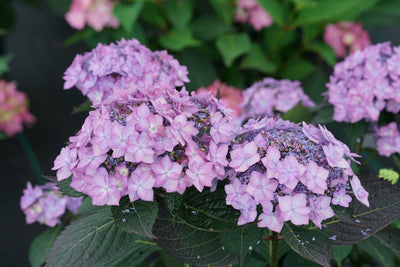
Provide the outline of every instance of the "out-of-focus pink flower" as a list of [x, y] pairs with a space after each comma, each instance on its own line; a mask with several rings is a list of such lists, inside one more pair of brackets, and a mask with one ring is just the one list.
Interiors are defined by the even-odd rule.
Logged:
[[10, 137], [23, 130], [23, 124], [30, 125], [36, 121], [35, 117], [29, 112], [28, 107], [28, 101], [25, 93], [21, 92], [17, 90], [15, 82], [7, 82], [3, 80], [0, 80], [0, 132], [4, 132], [6, 135]]
[[239, 0], [237, 3], [237, 7], [235, 17], [236, 22], [246, 23], [247, 22], [252, 25], [255, 30], [259, 31], [264, 28], [271, 26], [273, 24], [273, 20], [269, 13], [259, 4], [257, 0]]
[[221, 81], [217, 79], [211, 85], [206, 88], [202, 87], [197, 90], [198, 93], [209, 92], [215, 97], [218, 95], [218, 89], [222, 100], [226, 106], [228, 108], [232, 110], [234, 115], [238, 116], [241, 114], [242, 110], [241, 104], [243, 101], [243, 97], [241, 89], [233, 87], [221, 82]]
[[117, 18], [113, 15], [113, 8], [117, 1], [107, 0], [73, 0], [69, 11], [65, 15], [65, 19], [70, 25], [72, 27], [79, 30], [83, 29], [86, 23], [90, 26], [97, 31], [101, 31], [104, 27], [109, 26], [113, 28], [119, 27], [119, 22]]
[[329, 24], [326, 28], [324, 34], [324, 39], [327, 44], [332, 47], [335, 53], [338, 58], [342, 58], [346, 56], [346, 50], [348, 49], [350, 53], [363, 49], [371, 44], [369, 34], [363, 28], [361, 23], [356, 23], [343, 21], [336, 24]]
[[392, 122], [387, 125], [381, 127], [376, 130], [376, 138], [377, 148], [379, 155], [385, 156], [388, 157], [395, 153], [400, 153], [400, 134], [396, 122]]

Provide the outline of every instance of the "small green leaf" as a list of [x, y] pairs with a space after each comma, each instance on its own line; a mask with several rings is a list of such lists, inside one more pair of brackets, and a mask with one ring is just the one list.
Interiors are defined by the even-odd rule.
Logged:
[[311, 74], [315, 69], [315, 66], [307, 60], [303, 59], [299, 59], [295, 61], [288, 64], [281, 74], [283, 78], [285, 78], [293, 80], [299, 80], [304, 78]]
[[363, 252], [369, 255], [375, 260], [379, 263], [380, 263], [379, 266], [388, 267], [394, 267], [394, 261], [395, 257], [394, 257], [393, 253], [382, 245], [380, 243], [374, 236], [370, 236], [370, 237], [358, 243], [357, 244], [357, 248], [361, 249]]
[[295, 4], [297, 9], [300, 10], [308, 7], [312, 7], [316, 5], [317, 3], [317, 1], [315, 0], [293, 0], [291, 1]]
[[285, 223], [281, 233], [284, 237], [289, 246], [299, 254], [304, 257], [323, 266], [330, 267], [333, 260], [333, 256], [331, 246], [328, 238], [320, 233], [313, 231], [309, 231], [305, 228]]
[[182, 221], [174, 219], [172, 217], [163, 203], [161, 203], [159, 210], [158, 217], [152, 231], [156, 238], [157, 245], [163, 249], [168, 255], [182, 262], [193, 265], [208, 266], [226, 266], [237, 262], [237, 258], [235, 254], [225, 249], [221, 240], [218, 232], [203, 231], [186, 224]]
[[129, 263], [130, 266], [135, 266], [140, 263], [151, 254], [159, 249], [154, 242], [147, 238], [123, 232], [115, 225], [109, 206], [102, 206], [85, 213], [71, 223], [59, 236], [54, 243], [47, 259], [47, 266], [122, 266], [121, 263]]
[[59, 188], [59, 189], [64, 195], [72, 197], [80, 197], [85, 195], [81, 192], [76, 191], [75, 189], [70, 186], [70, 184], [72, 180], [72, 175], [66, 179], [59, 181], [57, 181], [57, 185]]
[[257, 245], [261, 242], [264, 230], [262, 228], [258, 228], [255, 224], [251, 226], [245, 227], [233, 232], [221, 232], [220, 234], [223, 245], [224, 243], [224, 248], [236, 253], [240, 257], [240, 262], [244, 262], [245, 256], [250, 253], [254, 249], [256, 249]]
[[310, 51], [316, 52], [318, 54], [332, 67], [336, 64], [336, 57], [335, 53], [331, 47], [324, 43], [320, 42], [315, 42], [315, 43], [308, 45], [306, 49]]
[[8, 138], [6, 134], [2, 132], [0, 132], [0, 140], [4, 140]]
[[284, 19], [283, 4], [281, 3], [277, 0], [258, 0], [259, 4], [268, 12], [273, 19], [278, 25], [283, 26], [284, 24]]
[[193, 35], [197, 38], [203, 40], [212, 40], [216, 38], [218, 36], [224, 33], [228, 32], [232, 30], [232, 28], [228, 26], [219, 18], [215, 16], [202, 16], [194, 21], [190, 26], [193, 32]]
[[158, 210], [158, 207], [155, 201], [150, 202], [150, 201], [137, 200], [134, 202], [130, 202], [129, 197], [125, 195], [120, 201], [120, 206], [114, 206], [111, 208], [115, 222], [115, 223], [119, 228], [121, 230], [128, 233], [133, 233], [153, 238], [154, 237], [151, 231], [153, 225], [156, 219]]
[[161, 45], [167, 49], [174, 51], [180, 51], [186, 47], [197, 46], [201, 44], [201, 42], [195, 39], [192, 34], [189, 28], [187, 28], [181, 31], [175, 28], [166, 34], [162, 35], [159, 39]]
[[165, 29], [167, 26], [167, 20], [165, 16], [162, 12], [160, 7], [162, 7], [162, 5], [160, 5], [154, 2], [149, 1], [145, 1], [144, 0], [145, 4], [140, 15], [148, 24], [156, 26], [162, 28], [160, 29]]
[[381, 231], [377, 232], [374, 236], [375, 238], [379, 240], [382, 245], [389, 249], [398, 257], [400, 257], [400, 230], [389, 226], [390, 227], [387, 227]]
[[266, 56], [263, 52], [259, 44], [252, 44], [251, 47], [250, 52], [245, 56], [241, 62], [240, 67], [246, 69], [254, 69], [260, 71], [265, 74], [271, 74], [275, 72], [277, 68], [276, 64], [274, 62], [266, 60]]
[[379, 174], [378, 177], [388, 181], [392, 183], [393, 184], [397, 183], [399, 179], [399, 173], [398, 173], [392, 169], [391, 169], [384, 168], [379, 170]]
[[41, 267], [46, 261], [46, 257], [58, 235], [59, 235], [62, 229], [62, 225], [58, 225], [55, 227], [47, 229], [39, 234], [34, 240], [31, 244], [29, 250], [29, 261], [32, 267]]
[[[366, 2], [371, 2], [371, 4], [375, 3], [380, 0], [354, 0], [350, 1], [346, 0], [326, 0], [322, 1], [318, 1], [317, 4], [303, 9], [299, 11], [298, 16], [294, 23], [296, 25], [301, 25], [322, 22], [322, 21], [331, 20], [344, 14], [350, 11], [356, 10], [357, 14], [358, 13], [364, 10], [360, 7], [366, 4]], [[368, 8], [368, 5], [365, 7]]]
[[92, 105], [91, 101], [89, 100], [88, 100], [84, 102], [80, 105], [76, 107], [73, 107], [72, 115], [73, 114], [77, 114], [77, 113], [89, 111], [93, 110], [95, 109], [91, 107]]
[[251, 48], [251, 44], [249, 36], [245, 32], [240, 34], [228, 34], [219, 36], [216, 41], [216, 46], [222, 57], [225, 65], [227, 67], [231, 66], [234, 60], [238, 57], [248, 52]]
[[233, 20], [236, 8], [236, 1], [234, 0], [209, 0], [210, 3], [219, 17], [223, 20], [226, 25], [232, 25]]
[[304, 121], [307, 122], [309, 122], [311, 118], [311, 111], [303, 106], [303, 105], [299, 103], [294, 107], [282, 115], [282, 119], [291, 121], [296, 123]]
[[143, 1], [137, 1], [130, 4], [117, 4], [114, 8], [114, 13], [120, 22], [123, 28], [129, 33], [131, 32], [133, 28], [135, 23], [139, 16], [143, 7], [144, 3]]
[[283, 261], [283, 267], [294, 267], [292, 266], [301, 267], [320, 267], [320, 265], [308, 260], [308, 259], [305, 258], [300, 256], [300, 255], [293, 251], [290, 251], [285, 257]]
[[9, 67], [9, 63], [12, 57], [13, 57], [12, 54], [6, 54], [8, 55], [1, 56], [0, 59], [0, 76], [4, 74], [4, 73], [8, 71]]
[[342, 261], [350, 254], [353, 247], [353, 245], [349, 245], [351, 246], [333, 246], [332, 248], [334, 252], [333, 255], [335, 260], [339, 267], [343, 266], [342, 265]]
[[193, 1], [181, 0], [165, 0], [164, 3], [166, 14], [169, 20], [177, 29], [182, 30], [186, 28], [191, 19], [193, 15], [193, 10], [194, 8]]

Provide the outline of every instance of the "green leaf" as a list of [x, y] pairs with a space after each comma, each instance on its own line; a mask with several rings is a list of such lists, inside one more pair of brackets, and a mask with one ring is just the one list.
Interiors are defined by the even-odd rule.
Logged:
[[8, 55], [1, 56], [0, 59], [0, 76], [4, 74], [4, 73], [8, 71], [9, 67], [9, 63], [12, 57], [13, 57], [12, 54], [6, 54]]
[[226, 194], [222, 185], [219, 185], [215, 192], [210, 192], [209, 188], [205, 188], [200, 194], [194, 187], [187, 189], [183, 195], [182, 201], [176, 201], [173, 194], [166, 194], [165, 200], [169, 207], [173, 206], [170, 201], [175, 201], [175, 207], [172, 211], [176, 211], [175, 215], [185, 223], [192, 226], [197, 229], [204, 231], [218, 232], [223, 231], [235, 231], [239, 229], [237, 225], [237, 220], [240, 215], [239, 211], [234, 209], [230, 206], [226, 206]]
[[152, 238], [154, 237], [151, 231], [153, 225], [156, 219], [158, 210], [158, 207], [155, 201], [150, 202], [150, 201], [137, 200], [134, 202], [130, 202], [129, 197], [125, 195], [120, 201], [120, 206], [113, 206], [111, 209], [115, 222], [115, 223], [119, 228], [121, 230], [128, 233], [134, 233], [140, 235], [146, 236]]
[[317, 1], [315, 0], [293, 0], [291, 1], [295, 4], [297, 9], [300, 10], [308, 7], [312, 7], [316, 5], [317, 3]]
[[92, 105], [91, 101], [89, 100], [88, 100], [84, 102], [80, 105], [76, 107], [73, 107], [72, 115], [73, 114], [77, 114], [77, 113], [89, 111], [93, 110], [95, 109], [91, 107]]
[[251, 48], [251, 44], [249, 36], [245, 32], [240, 34], [228, 34], [219, 36], [216, 41], [216, 46], [222, 57], [225, 65], [228, 67], [232, 65], [234, 59], [248, 52]]
[[123, 232], [115, 225], [109, 206], [103, 206], [92, 210], [84, 214], [70, 224], [60, 235], [54, 243], [48, 257], [47, 266], [122, 266], [119, 264], [129, 261], [129, 265], [134, 266], [138, 264], [158, 249], [155, 243], [146, 238]]
[[41, 267], [46, 261], [46, 255], [49, 253], [53, 243], [62, 230], [62, 225], [58, 225], [55, 227], [47, 229], [39, 234], [33, 241], [30, 246], [29, 251], [28, 258], [30, 263], [32, 267]]
[[167, 21], [164, 14], [160, 11], [162, 10], [159, 8], [163, 6], [154, 2], [146, 1], [145, 0], [145, 4], [140, 15], [148, 24], [156, 26], [162, 28], [160, 29], [165, 29], [167, 26]]
[[91, 210], [98, 208], [98, 206], [94, 206], [92, 203], [92, 199], [91, 198], [86, 196], [83, 200], [76, 214], [79, 215], [83, 214]]
[[381, 244], [392, 251], [397, 257], [400, 257], [400, 230], [389, 226], [390, 227], [387, 227], [381, 231], [377, 232], [374, 236], [377, 240], [378, 239]]
[[161, 45], [167, 49], [174, 51], [181, 51], [183, 48], [193, 46], [197, 46], [201, 44], [201, 42], [197, 40], [193, 37], [191, 32], [189, 28], [187, 28], [181, 31], [175, 28], [166, 34], [162, 35], [159, 39]]
[[304, 257], [323, 266], [331, 266], [331, 262], [333, 261], [333, 256], [331, 246], [329, 241], [327, 237], [315, 231], [309, 231], [305, 228], [292, 225], [288, 223], [285, 223], [281, 233], [284, 237], [289, 246], [299, 254]]
[[4, 140], [8, 138], [8, 137], [5, 133], [1, 132], [0, 133], [0, 140]]
[[293, 251], [290, 251], [285, 257], [283, 261], [283, 267], [291, 267], [295, 266], [298, 267], [319, 267], [320, 265], [310, 261], [305, 258], [302, 257], [298, 254]]
[[[324, 98], [323, 97], [322, 93], [327, 90], [326, 89], [326, 85], [324, 85], [328, 82], [329, 78], [329, 77], [326, 72], [321, 68], [316, 68], [313, 73], [306, 78], [304, 79], [303, 84], [304, 91], [313, 101], [317, 103], [322, 102]], [[333, 110], [332, 113], [333, 115]]]
[[[270, 249], [271, 241], [269, 240], [262, 240], [262, 242], [258, 245], [259, 251], [258, 249], [258, 254], [262, 256], [266, 262], [269, 262], [270, 260]], [[290, 251], [292, 251], [291, 247], [283, 240], [278, 240], [278, 260], [281, 258]], [[266, 233], [265, 234], [266, 236], [269, 235], [269, 230], [265, 230]]]
[[187, 67], [189, 74], [188, 76], [191, 82], [186, 85], [187, 89], [192, 91], [197, 89], [201, 87], [208, 86], [218, 78], [218, 74], [216, 69], [209, 57], [200, 54], [193, 50], [189, 49], [182, 50], [179, 60], [179, 62]]
[[138, 1], [128, 4], [117, 4], [114, 8], [114, 15], [117, 17], [121, 24], [124, 29], [129, 33], [133, 30], [134, 25], [140, 14], [143, 7], [144, 3], [143, 1]]
[[250, 253], [254, 249], [256, 249], [257, 245], [261, 242], [264, 230], [262, 228], [258, 228], [256, 225], [245, 227], [233, 232], [221, 232], [220, 234], [221, 238], [224, 248], [236, 253], [240, 257], [240, 262], [244, 262], [245, 256]]
[[259, 4], [268, 12], [273, 19], [279, 26], [283, 26], [284, 24], [284, 18], [283, 5], [277, 0], [258, 0]]
[[223, 20], [226, 25], [232, 25], [233, 20], [236, 8], [236, 1], [234, 0], [209, 0], [210, 3], [219, 17]]
[[194, 21], [190, 26], [193, 32], [193, 35], [197, 38], [203, 40], [212, 40], [216, 38], [218, 36], [222, 34], [227, 32], [232, 31], [232, 27], [227, 26], [221, 19], [215, 16], [206, 15], [199, 18]]
[[311, 111], [303, 106], [300, 103], [282, 115], [282, 119], [287, 120], [289, 120], [296, 123], [304, 121], [307, 122], [309, 122], [311, 118]]
[[332, 248], [334, 252], [333, 255], [335, 260], [339, 267], [343, 266], [342, 265], [342, 261], [350, 254], [353, 247], [353, 245], [349, 245], [351, 246], [333, 246]]
[[182, 30], [186, 28], [191, 19], [193, 15], [193, 10], [194, 8], [193, 1], [181, 0], [165, 0], [164, 3], [166, 14], [169, 20], [177, 29]]
[[160, 207], [158, 217], [153, 227], [153, 233], [156, 237], [157, 245], [163, 249], [163, 251], [175, 259], [188, 264], [206, 266], [206, 265], [215, 266], [226, 266], [230, 264], [234, 264], [237, 260], [236, 254], [224, 249], [220, 236], [218, 232], [202, 231], [192, 227], [179, 220], [173, 219], [164, 204], [161, 204]]
[[356, 243], [370, 236], [384, 228], [400, 216], [400, 189], [398, 185], [393, 185], [389, 182], [377, 178], [376, 176], [371, 175], [369, 176], [360, 176], [361, 183], [367, 192], [369, 192], [369, 198], [370, 207], [367, 207], [354, 198], [349, 208], [334, 206], [336, 216], [323, 222], [321, 232], [332, 240], [332, 245], [348, 245]]
[[299, 59], [295, 61], [288, 64], [281, 74], [283, 78], [285, 78], [293, 80], [299, 80], [304, 78], [311, 74], [315, 69], [315, 66], [307, 60], [303, 59]]
[[352, 150], [355, 150], [357, 146], [358, 146], [366, 132], [369, 126], [369, 124], [363, 121], [358, 122], [350, 124], [346, 124], [344, 129], [347, 137], [348, 138], [348, 142], [346, 142]]
[[72, 180], [72, 175], [66, 179], [59, 181], [57, 181], [57, 185], [59, 188], [59, 189], [64, 195], [72, 197], [80, 197], [85, 195], [81, 192], [76, 191], [75, 189], [70, 186], [70, 184]]
[[322, 22], [322, 21], [331, 20], [353, 10], [358, 14], [364, 10], [362, 7], [367, 8], [371, 5], [377, 2], [379, 0], [354, 0], [350, 1], [346, 0], [326, 0], [322, 1], [318, 1], [316, 5], [305, 8], [299, 11], [298, 16], [293, 25], [301, 25]]
[[358, 243], [357, 242], [357, 247], [363, 251], [365, 253], [369, 255], [375, 260], [380, 263], [379, 266], [389, 267], [393, 267], [394, 265], [394, 256], [391, 252], [391, 251], [387, 249], [382, 245], [380, 243], [374, 236], [370, 236], [370, 237]]
[[265, 74], [271, 74], [275, 72], [277, 68], [276, 64], [273, 62], [267, 60], [265, 55], [260, 45], [258, 44], [252, 44], [251, 47], [250, 52], [245, 56], [241, 62], [240, 67], [246, 69], [254, 69], [260, 71]]
[[397, 183], [397, 182], [399, 179], [399, 173], [398, 173], [392, 169], [384, 168], [379, 170], [379, 174], [378, 177], [391, 182], [393, 184]]
[[335, 53], [331, 47], [324, 43], [320, 42], [316, 42], [312, 44], [311, 44], [306, 47], [307, 50], [315, 52], [318, 54], [332, 67], [336, 64], [336, 57]]
[[333, 122], [333, 108], [332, 106], [328, 106], [326, 107], [315, 111], [316, 115], [313, 119], [312, 122], [314, 124], [326, 124], [332, 122]]

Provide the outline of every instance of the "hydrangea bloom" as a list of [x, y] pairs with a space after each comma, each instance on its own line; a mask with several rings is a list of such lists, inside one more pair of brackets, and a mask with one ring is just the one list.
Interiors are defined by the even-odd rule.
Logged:
[[331, 75], [329, 83], [327, 84], [328, 90], [327, 94], [328, 100], [334, 107], [333, 119], [337, 121], [349, 122], [353, 123], [363, 119], [374, 122], [378, 120], [381, 111], [385, 110], [389, 112], [396, 113], [400, 111], [400, 96], [399, 92], [400, 80], [400, 70], [399, 66], [400, 58], [400, 47], [391, 48], [390, 43], [381, 43], [376, 45], [370, 46], [361, 51], [357, 51], [335, 66], [333, 75]]
[[233, 139], [236, 129], [229, 123], [230, 117], [222, 109], [219, 101], [207, 94], [191, 95], [184, 88], [180, 91], [171, 89], [148, 91], [134, 87], [124, 89], [125, 95], [113, 95], [103, 101], [98, 108], [90, 112], [78, 134], [70, 138], [70, 144], [61, 150], [60, 154], [55, 161], [53, 170], [57, 170], [58, 181], [72, 175], [71, 187], [90, 196], [94, 205], [118, 205], [121, 197], [128, 195], [132, 201], [139, 199], [149, 201], [153, 200], [153, 187], [162, 187], [168, 192], [183, 193], [187, 187], [194, 186], [201, 192], [205, 186], [210, 188], [216, 179], [224, 179], [217, 173], [222, 173], [227, 164], [226, 157], [229, 142]]
[[0, 132], [4, 132], [8, 136], [12, 136], [19, 132], [23, 131], [23, 125], [25, 124], [30, 125], [36, 121], [35, 117], [29, 112], [28, 107], [28, 101], [25, 93], [21, 92], [17, 90], [15, 82], [7, 82], [3, 80], [0, 80]]
[[20, 200], [20, 207], [23, 211], [26, 217], [26, 222], [30, 224], [36, 221], [42, 224], [46, 224], [48, 226], [53, 227], [60, 222], [60, 217], [68, 210], [74, 213], [76, 213], [83, 199], [82, 197], [78, 198], [74, 198], [65, 196], [59, 191], [55, 183], [49, 182], [43, 185], [36, 185], [34, 188], [29, 181], [27, 184], [27, 188], [23, 190], [23, 195]]
[[326, 26], [324, 34], [324, 39], [327, 44], [332, 47], [335, 53], [338, 58], [342, 58], [346, 56], [346, 50], [348, 49], [350, 54], [358, 50], [361, 50], [367, 47], [371, 44], [369, 34], [363, 28], [361, 23], [357, 23], [342, 21], [335, 24], [330, 24]]
[[235, 20], [238, 22], [251, 24], [255, 30], [259, 31], [264, 28], [271, 26], [273, 22], [272, 18], [264, 8], [259, 4], [257, 0], [239, 0], [237, 3], [237, 7], [235, 16]]
[[69, 11], [65, 14], [65, 18], [69, 25], [74, 28], [80, 30], [84, 28], [86, 23], [91, 27], [97, 31], [101, 31], [104, 27], [108, 26], [114, 28], [119, 28], [119, 22], [117, 18], [113, 15], [113, 8], [117, 2], [112, 0], [72, 0], [71, 6]]
[[242, 119], [254, 118], [261, 116], [275, 116], [277, 111], [286, 112], [301, 102], [306, 107], [312, 107], [315, 105], [304, 92], [299, 81], [281, 80], [276, 80], [272, 78], [266, 78], [261, 81], [255, 83], [245, 90], [243, 91], [244, 99], [242, 106], [243, 106]]
[[316, 127], [305, 123], [301, 126], [290, 122], [272, 118], [265, 118], [258, 121], [250, 120], [238, 133], [229, 148], [229, 168], [227, 172], [228, 178], [231, 182], [224, 187], [227, 194], [226, 203], [241, 211], [242, 216], [239, 218], [238, 225], [244, 224], [255, 220], [254, 212], [258, 204], [262, 205], [263, 211], [259, 216], [258, 227], [268, 227], [275, 231], [280, 232], [284, 222], [289, 221], [297, 225], [307, 224], [311, 221], [320, 228], [323, 220], [335, 216], [330, 203], [347, 207], [351, 199], [349, 195], [351, 189], [358, 200], [368, 206], [368, 193], [363, 189], [359, 180], [353, 173], [349, 163], [358, 155], [351, 153], [348, 147], [337, 139], [323, 126]]
[[182, 86], [184, 82], [188, 82], [187, 73], [187, 69], [165, 51], [152, 51], [142, 45], [135, 39], [127, 41], [123, 39], [121, 41], [107, 45], [100, 44], [93, 50], [82, 55], [77, 55], [70, 66], [66, 71], [64, 75], [65, 84], [63, 89], [69, 89], [75, 86], [85, 95], [90, 99], [94, 106], [98, 106], [102, 101], [111, 96], [116, 97], [124, 97], [127, 89], [131, 90], [135, 89], [140, 90], [146, 94], [146, 90], [152, 90], [154, 95], [157, 93], [155, 87], [158, 86], [160, 91], [177, 86]]
[[233, 87], [221, 82], [220, 80], [215, 80], [211, 85], [206, 88], [199, 88], [197, 91], [198, 93], [209, 92], [215, 97], [216, 97], [219, 91], [221, 98], [221, 99], [225, 104], [227, 108], [228, 108], [232, 110], [232, 114], [238, 116], [242, 113], [242, 109], [241, 105], [243, 101], [243, 95], [241, 89]]
[[385, 156], [388, 157], [395, 153], [400, 153], [400, 134], [396, 122], [392, 122], [387, 125], [381, 127], [376, 130], [377, 148], [379, 155]]

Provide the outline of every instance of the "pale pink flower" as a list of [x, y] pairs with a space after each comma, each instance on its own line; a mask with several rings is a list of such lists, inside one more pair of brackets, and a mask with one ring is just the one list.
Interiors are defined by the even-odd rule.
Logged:
[[346, 191], [344, 188], [340, 189], [340, 190], [333, 193], [332, 204], [337, 205], [339, 205], [345, 207], [349, 207], [349, 203], [353, 200], [352, 199], [348, 194], [347, 196]]
[[259, 227], [267, 227], [271, 230], [280, 233], [283, 227], [284, 221], [279, 208], [279, 205], [275, 207], [275, 211], [273, 213], [273, 206], [271, 202], [267, 201], [262, 203], [263, 208], [263, 212], [258, 217], [259, 221], [257, 225]]
[[130, 179], [128, 182], [128, 189], [129, 199], [132, 201], [136, 201], [134, 200], [141, 199], [147, 201], [153, 201], [154, 192], [153, 191], [153, 187], [156, 180], [153, 176], [151, 172], [148, 170], [143, 170], [142, 168], [138, 167], [131, 175]]
[[128, 161], [133, 162], [137, 162], [152, 163], [154, 160], [154, 153], [153, 146], [154, 148], [154, 143], [149, 137], [146, 132], [141, 132], [139, 135], [137, 132], [133, 132], [131, 136], [128, 143], [129, 145], [127, 149], [127, 153], [125, 155], [125, 160]]
[[90, 181], [92, 185], [88, 190], [87, 194], [91, 196], [93, 205], [119, 205], [119, 201], [121, 197], [120, 193], [116, 186], [112, 182], [112, 180], [107, 172], [105, 168], [102, 167], [97, 169], [95, 174], [92, 176]]
[[279, 149], [278, 149], [274, 146], [269, 146], [267, 150], [266, 155], [265, 157], [260, 160], [267, 169], [267, 178], [276, 178], [275, 176], [275, 172], [276, 168], [281, 156]]
[[154, 185], [156, 187], [160, 187], [164, 185], [167, 181], [172, 180], [176, 180], [176, 184], [174, 187], [175, 182], [173, 183], [169, 183], [169, 188], [167, 188], [167, 191], [171, 191], [174, 192], [177, 185], [178, 184], [178, 180], [181, 176], [182, 168], [182, 166], [175, 162], [172, 162], [169, 156], [165, 156], [162, 158], [157, 162], [151, 164], [151, 169], [155, 175], [156, 181]]
[[329, 170], [319, 166], [315, 163], [315, 162], [311, 161], [306, 165], [306, 170], [302, 177], [300, 179], [304, 185], [305, 185], [313, 192], [319, 194], [324, 194], [324, 193], [327, 188], [327, 183], [326, 179], [327, 179], [329, 174]]
[[186, 116], [183, 114], [181, 114], [177, 116], [171, 122], [171, 126], [172, 126], [171, 130], [176, 139], [178, 140], [181, 145], [184, 145], [186, 140], [186, 142], [190, 142], [191, 141], [191, 137], [192, 135], [196, 135], [199, 131], [194, 127], [193, 122], [187, 120]]
[[259, 172], [253, 171], [251, 174], [249, 183], [247, 185], [246, 192], [253, 196], [257, 203], [261, 203], [261, 202], [269, 200], [273, 200], [274, 196], [274, 193], [278, 185], [278, 182], [274, 179], [268, 179], [265, 174], [266, 173], [262, 174]]
[[54, 162], [54, 166], [51, 170], [57, 170], [57, 177], [58, 181], [60, 181], [67, 178], [72, 174], [72, 170], [77, 164], [78, 163], [77, 158], [77, 148], [69, 149], [67, 147], [63, 147], [65, 148], [62, 148], [60, 154], [59, 154]]
[[347, 168], [351, 168], [348, 162], [344, 157], [344, 151], [342, 147], [330, 143], [327, 145], [323, 145], [323, 150], [326, 156], [326, 158], [328, 162], [331, 167]]
[[287, 195], [289, 196], [278, 196], [278, 200], [280, 209], [281, 210], [283, 219], [286, 221], [290, 220], [293, 224], [298, 225], [307, 225], [309, 220], [310, 209], [307, 205], [306, 194], [298, 194], [294, 196]]
[[309, 215], [310, 216], [310, 220], [314, 222], [314, 224], [320, 228], [321, 230], [321, 223], [322, 221], [327, 219], [333, 217], [335, 214], [331, 207], [330, 208], [331, 198], [327, 196], [320, 196], [313, 200], [310, 200], [310, 205], [311, 211]]
[[223, 117], [223, 115], [219, 112], [217, 112], [212, 115], [211, 120], [212, 128], [211, 126], [210, 132], [211, 138], [212, 136], [216, 143], [225, 142], [227, 142], [231, 140], [236, 128], [228, 119], [227, 117]]
[[354, 194], [357, 199], [358, 200], [362, 203], [368, 207], [369, 207], [369, 203], [368, 198], [369, 193], [363, 188], [359, 179], [356, 175], [353, 175], [353, 176], [350, 181], [351, 186]]
[[260, 156], [257, 151], [257, 147], [254, 142], [250, 142], [250, 143], [243, 145], [245, 146], [235, 148], [231, 152], [231, 161], [228, 165], [233, 168], [238, 172], [242, 172], [246, 170], [252, 165], [256, 163], [260, 160]]
[[225, 185], [225, 191], [227, 195], [226, 200], [226, 204], [231, 205], [235, 207], [237, 206], [241, 207], [240, 200], [243, 195], [248, 195], [248, 193], [246, 193], [246, 190], [247, 186], [242, 184], [239, 179], [234, 179], [231, 184], [229, 184]]
[[186, 171], [186, 174], [195, 187], [196, 187], [201, 193], [205, 185], [206, 186], [210, 187], [212, 186], [212, 182], [216, 175], [216, 174], [213, 170], [213, 164], [210, 162], [205, 162], [199, 157], [197, 157], [197, 160], [190, 160], [188, 166], [189, 167]]
[[297, 159], [294, 156], [290, 155], [278, 162], [275, 173], [276, 178], [278, 179], [280, 184], [284, 184], [287, 187], [293, 190], [296, 186], [298, 183], [300, 177], [302, 176], [306, 169], [302, 164], [298, 163]]

